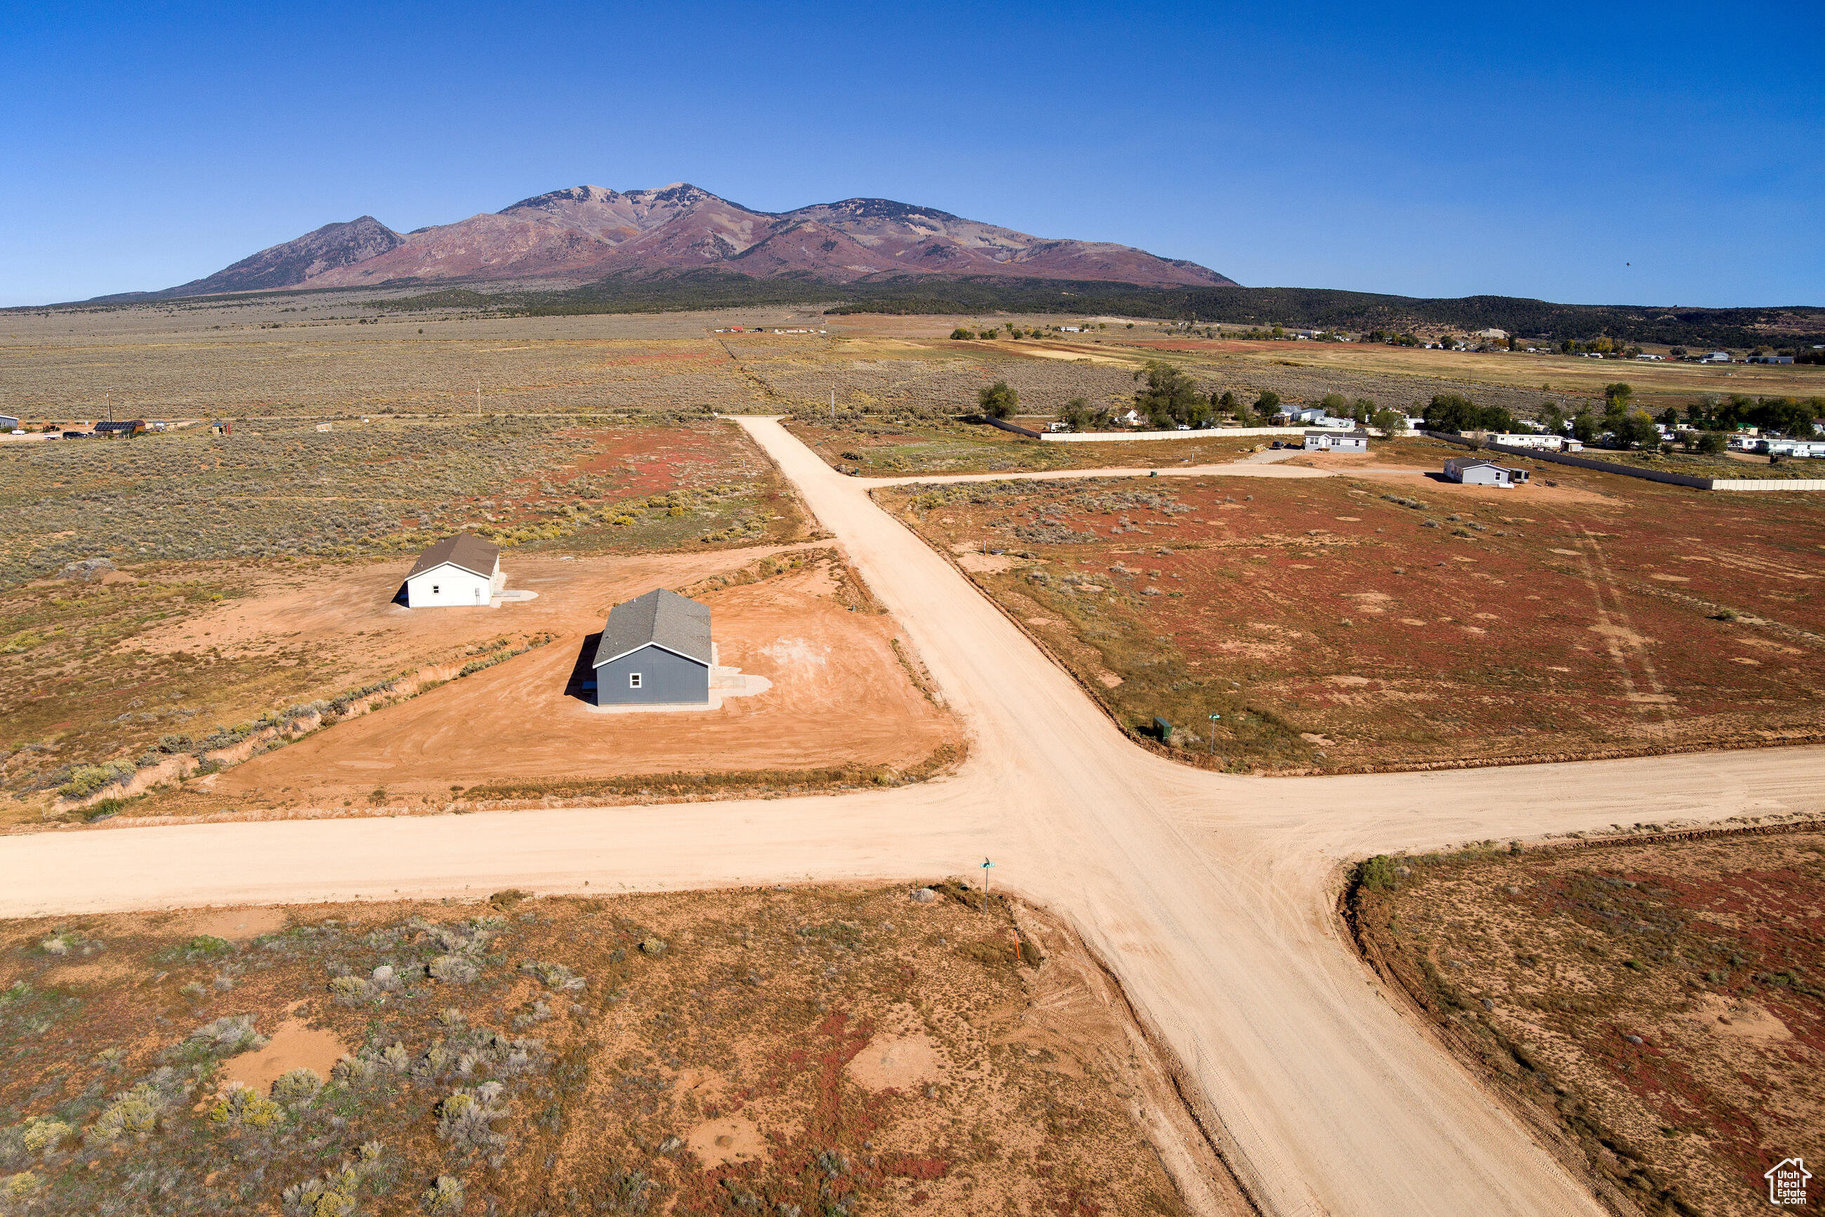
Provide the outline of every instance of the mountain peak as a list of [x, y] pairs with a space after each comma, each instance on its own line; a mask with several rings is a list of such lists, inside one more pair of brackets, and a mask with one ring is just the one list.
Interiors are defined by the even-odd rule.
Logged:
[[550, 191], [453, 224], [429, 226], [401, 236], [369, 216], [322, 228], [244, 259], [218, 273], [162, 294], [181, 295], [306, 287], [355, 287], [406, 279], [444, 281], [558, 278], [577, 281], [617, 274], [660, 275], [712, 265], [759, 278], [789, 276], [838, 283], [909, 275], [978, 276], [1098, 280], [1152, 286], [1219, 286], [1233, 282], [1202, 266], [1111, 243], [1041, 238], [926, 207], [873, 197], [855, 197], [779, 213], [758, 212], [682, 181], [625, 192], [586, 184]]

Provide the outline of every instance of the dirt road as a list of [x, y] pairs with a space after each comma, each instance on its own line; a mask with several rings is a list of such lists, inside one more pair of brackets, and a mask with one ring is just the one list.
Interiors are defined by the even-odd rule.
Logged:
[[972, 735], [971, 759], [953, 778], [920, 786], [833, 798], [348, 821], [301, 821], [51, 833], [0, 839], [0, 914], [476, 892], [512, 885], [541, 891], [666, 889], [821, 878], [908, 878], [969, 871], [990, 856], [996, 881], [1065, 915], [1120, 976], [1139, 1014], [1183, 1064], [1195, 1099], [1252, 1198], [1268, 1212], [1288, 1214], [1599, 1214], [1597, 1202], [1447, 1055], [1396, 1009], [1339, 936], [1331, 907], [1339, 867], [1361, 853], [1626, 824], [1825, 808], [1815, 750], [1658, 758], [1561, 766], [1283, 780], [1231, 777], [1188, 770], [1134, 748], [1077, 687], [953, 568], [872, 503], [869, 482], [839, 475], [771, 419], [743, 419], [899, 621]]

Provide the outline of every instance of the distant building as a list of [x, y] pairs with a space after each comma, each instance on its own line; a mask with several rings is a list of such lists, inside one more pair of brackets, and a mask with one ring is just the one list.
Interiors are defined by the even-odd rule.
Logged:
[[608, 615], [592, 665], [595, 679], [594, 704], [601, 706], [654, 705], [708, 705], [709, 681], [715, 658], [709, 607], [668, 590], [658, 589], [616, 606]]
[[137, 436], [145, 433], [147, 429], [145, 419], [97, 422], [94, 427], [94, 434], [111, 437], [118, 436]]
[[21, 424], [21, 420], [17, 417], [8, 415], [0, 415], [0, 432], [9, 432], [20, 428]]
[[1506, 446], [1558, 452], [1577, 452], [1583, 449], [1582, 443], [1575, 439], [1549, 433], [1489, 433], [1486, 438], [1489, 443]]
[[1770, 355], [1753, 355], [1747, 358], [1747, 362], [1753, 364], [1777, 364], [1790, 365], [1795, 363], [1795, 356], [1772, 354]]
[[1716, 351], [1701, 357], [1697, 362], [1706, 363], [1728, 363], [1732, 362], [1732, 358], [1729, 353], [1721, 351]]
[[487, 606], [505, 581], [499, 567], [499, 546], [466, 533], [445, 538], [422, 553], [405, 580], [407, 608], [466, 606], [473, 607]]
[[1475, 337], [1487, 340], [1500, 341], [1506, 341], [1510, 336], [1508, 331], [1498, 328], [1487, 328], [1476, 332]]
[[1500, 466], [1491, 461], [1473, 458], [1450, 458], [1444, 462], [1444, 473], [1449, 480], [1466, 485], [1485, 485], [1508, 487], [1528, 482], [1529, 473], [1523, 469]]
[[1758, 448], [1772, 456], [1808, 458], [1825, 458], [1825, 440], [1772, 439], [1761, 443]]
[[1368, 451], [1369, 433], [1360, 430], [1343, 433], [1329, 430], [1319, 431], [1307, 431], [1304, 436], [1303, 448], [1307, 451], [1326, 451], [1359, 453]]

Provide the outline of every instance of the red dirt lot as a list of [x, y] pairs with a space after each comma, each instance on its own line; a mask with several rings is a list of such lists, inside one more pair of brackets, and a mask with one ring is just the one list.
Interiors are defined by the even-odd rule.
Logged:
[[1349, 904], [1360, 942], [1372, 960], [1416, 1001], [1450, 1046], [1488, 1076], [1531, 1122], [1553, 1131], [1563, 1153], [1628, 1212], [1746, 1214], [1768, 1211], [1763, 1172], [1787, 1157], [1825, 1154], [1825, 835], [1813, 824], [1797, 830], [1508, 853], [1484, 852], [1371, 861]]
[[866, 779], [917, 769], [960, 742], [955, 722], [917, 684], [895, 650], [896, 626], [860, 599], [846, 570], [826, 551], [783, 553], [787, 572], [699, 594], [712, 609], [720, 663], [773, 682], [766, 692], [727, 699], [712, 711], [605, 714], [566, 692], [579, 656], [612, 605], [657, 585], [680, 587], [770, 550], [629, 560], [519, 558], [511, 565], [508, 587], [539, 591], [536, 601], [479, 610], [403, 610], [387, 601], [392, 571], [376, 569], [366, 583], [335, 593], [321, 585], [300, 587], [230, 606], [208, 621], [216, 638], [261, 637], [298, 631], [332, 636], [344, 647], [410, 654], [434, 638], [446, 646], [460, 636], [496, 637], [507, 623], [557, 636], [553, 642], [410, 699], [343, 722], [149, 802], [148, 813], [206, 812], [222, 809], [449, 802], [453, 789], [472, 788], [472, 797], [528, 798], [601, 790], [630, 775], [765, 774], [754, 781], [809, 779], [813, 771], [864, 771]]
[[1337, 480], [1005, 483], [883, 491], [943, 551], [1001, 550], [994, 569], [972, 575], [1069, 666], [1118, 718], [1139, 733], [1165, 717], [1190, 761], [1210, 749], [1207, 714], [1219, 712], [1215, 756], [1233, 768], [1364, 768], [1597, 755], [1814, 738], [1825, 726], [1825, 603], [1813, 589], [1825, 540], [1825, 504], [1817, 496], [1709, 494], [1583, 471], [1508, 491], [1366, 472]]

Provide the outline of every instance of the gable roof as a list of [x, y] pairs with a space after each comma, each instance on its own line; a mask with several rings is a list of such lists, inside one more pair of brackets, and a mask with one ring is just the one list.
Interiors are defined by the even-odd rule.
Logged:
[[712, 662], [710, 609], [706, 606], [666, 589], [657, 589], [618, 605], [609, 613], [592, 666], [598, 667], [647, 645], [654, 645], [707, 666]]
[[434, 544], [422, 553], [406, 578], [410, 578], [445, 564], [450, 564], [486, 579], [492, 578], [498, 561], [499, 546], [464, 532], [444, 539]]
[[1487, 467], [1492, 468], [1506, 468], [1491, 460], [1476, 458], [1448, 458], [1445, 463], [1446, 467], [1451, 469], [1464, 470]]

